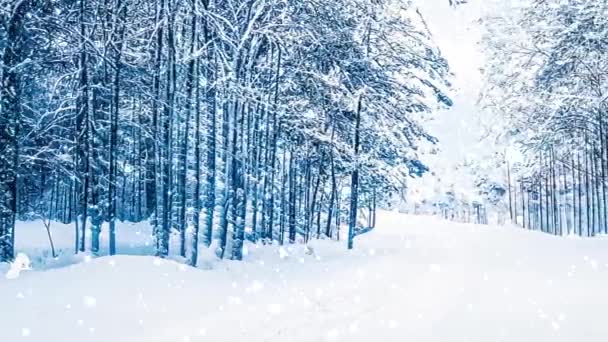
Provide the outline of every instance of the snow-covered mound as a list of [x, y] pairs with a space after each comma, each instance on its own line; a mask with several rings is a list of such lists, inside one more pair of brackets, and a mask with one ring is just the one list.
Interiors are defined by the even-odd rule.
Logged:
[[489, 341], [607, 341], [608, 329], [603, 313], [608, 304], [605, 288], [608, 284], [608, 240], [563, 239], [518, 229], [454, 224], [427, 217], [416, 217], [384, 212], [379, 215], [378, 229], [357, 238], [355, 250], [348, 252], [342, 244], [322, 241], [309, 246], [261, 247], [251, 246], [245, 262], [218, 262], [212, 270], [194, 269], [177, 262], [146, 256], [101, 257], [66, 267], [41, 271], [23, 271], [17, 279], [0, 279], [0, 323], [3, 341], [119, 342], [244, 341]]

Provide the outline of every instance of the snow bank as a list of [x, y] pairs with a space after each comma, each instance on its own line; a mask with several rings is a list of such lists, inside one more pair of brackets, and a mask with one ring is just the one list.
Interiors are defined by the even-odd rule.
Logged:
[[357, 238], [355, 251], [347, 251], [342, 243], [314, 242], [310, 246], [249, 246], [245, 262], [217, 261], [211, 270], [195, 269], [174, 261], [145, 256], [101, 257], [66, 267], [41, 272], [36, 269], [22, 272], [17, 279], [0, 279], [0, 319], [4, 341], [60, 341], [65, 342], [106, 341], [254, 341], [484, 341], [605, 341], [608, 337], [608, 326], [604, 322], [603, 313], [608, 304], [605, 288], [608, 283], [608, 239], [560, 238], [513, 228], [500, 228], [449, 223], [430, 217], [416, 217], [384, 212], [379, 214], [378, 229]]

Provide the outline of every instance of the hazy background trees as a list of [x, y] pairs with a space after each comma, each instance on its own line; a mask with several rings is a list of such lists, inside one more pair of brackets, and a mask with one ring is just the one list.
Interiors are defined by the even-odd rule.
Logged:
[[484, 24], [487, 30], [484, 43], [490, 57], [485, 72], [487, 81], [482, 100], [485, 106], [505, 118], [504, 124], [497, 128], [496, 137], [516, 147], [504, 154], [508, 175], [511, 218], [522, 226], [555, 234], [574, 233], [587, 236], [608, 232], [608, 217], [606, 203], [606, 176], [608, 144], [606, 140], [608, 75], [607, 48], [608, 20], [608, 5], [602, 1], [568, 1], [536, 0], [529, 3], [507, 4], [497, 17], [488, 18]]

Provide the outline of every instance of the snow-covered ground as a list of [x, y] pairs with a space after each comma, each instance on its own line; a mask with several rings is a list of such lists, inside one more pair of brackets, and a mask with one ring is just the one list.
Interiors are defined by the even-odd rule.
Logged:
[[[348, 252], [342, 243], [315, 240], [308, 249], [300, 245], [281, 249], [277, 246], [258, 247], [250, 245], [244, 262], [217, 262], [206, 269], [193, 269], [177, 262], [146, 256], [121, 256], [74, 260], [75, 264], [61, 267], [40, 261], [14, 279], [0, 279], [0, 328], [2, 341], [80, 342], [85, 341], [173, 342], [192, 341], [479, 341], [607, 341], [608, 329], [604, 313], [608, 305], [608, 240], [602, 238], [590, 240], [554, 237], [513, 228], [464, 225], [445, 222], [435, 218], [409, 216], [382, 211], [377, 230], [357, 238], [355, 251]], [[130, 234], [130, 253], [145, 250], [146, 239], [140, 239], [139, 226], [120, 226], [125, 240]], [[28, 245], [22, 251], [37, 255], [45, 244], [43, 226], [38, 246]], [[69, 234], [66, 230], [64, 243], [60, 232], [55, 235], [58, 244], [69, 244]]]

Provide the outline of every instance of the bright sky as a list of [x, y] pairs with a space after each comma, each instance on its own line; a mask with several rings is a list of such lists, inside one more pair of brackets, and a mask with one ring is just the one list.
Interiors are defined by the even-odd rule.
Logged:
[[455, 104], [454, 108], [438, 114], [430, 129], [441, 140], [442, 159], [447, 157], [455, 162], [461, 162], [469, 153], [473, 154], [482, 132], [479, 122], [479, 114], [476, 103], [481, 85], [481, 77], [480, 68], [483, 64], [483, 55], [479, 49], [478, 43], [481, 38], [479, 19], [482, 11], [481, 0], [471, 0], [466, 4], [455, 8], [449, 6], [448, 0], [417, 0], [418, 5], [427, 22], [436, 43], [449, 63], [454, 76], [452, 80], [455, 90], [453, 97]]
[[430, 175], [421, 180], [415, 191], [421, 191], [435, 186], [437, 179], [441, 179], [443, 187], [453, 184], [462, 193], [474, 193], [473, 176], [467, 168], [459, 168], [465, 160], [479, 162], [495, 151], [496, 147], [487, 141], [480, 142], [485, 131], [482, 122], [492, 122], [492, 118], [488, 117], [476, 104], [482, 84], [481, 68], [484, 64], [484, 57], [479, 44], [482, 37], [482, 27], [480, 19], [487, 8], [494, 0], [471, 0], [466, 4], [456, 7], [449, 7], [449, 0], [414, 0], [426, 20], [434, 40], [447, 60], [454, 75], [451, 80], [454, 88], [452, 95], [455, 105], [451, 109], [438, 112], [434, 116], [434, 121], [427, 126], [430, 132], [440, 140], [439, 144], [440, 152], [436, 155], [423, 156], [423, 161], [429, 165], [435, 176]]

